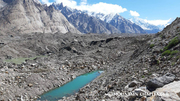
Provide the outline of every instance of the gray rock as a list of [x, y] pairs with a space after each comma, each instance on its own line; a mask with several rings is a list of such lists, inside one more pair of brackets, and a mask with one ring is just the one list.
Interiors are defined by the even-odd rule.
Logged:
[[148, 81], [147, 85], [146, 85], [148, 90], [152, 91], [156, 90], [156, 88], [162, 87], [166, 84], [170, 83], [170, 82], [174, 81], [175, 77], [175, 75], [173, 74], [167, 73], [169, 74], [164, 75], [164, 76], [152, 79], [149, 81]]

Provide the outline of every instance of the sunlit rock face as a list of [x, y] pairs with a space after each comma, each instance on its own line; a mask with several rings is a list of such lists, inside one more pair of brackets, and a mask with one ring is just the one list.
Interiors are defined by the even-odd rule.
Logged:
[[0, 13], [0, 30], [2, 30], [5, 32], [25, 33], [40, 32], [49, 33], [53, 33], [58, 32], [65, 33], [69, 32], [76, 33], [80, 33], [73, 25], [68, 22], [68, 21], [61, 12], [56, 10], [51, 6], [41, 5], [41, 4], [36, 2], [33, 0], [6, 0], [2, 1], [2, 0], [0, 2], [2, 2], [7, 5], [5, 6], [0, 6], [2, 7]]

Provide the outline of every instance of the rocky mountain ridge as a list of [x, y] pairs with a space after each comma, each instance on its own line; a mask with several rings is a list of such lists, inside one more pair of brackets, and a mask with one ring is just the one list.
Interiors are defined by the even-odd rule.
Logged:
[[99, 15], [94, 14], [90, 14], [90, 13], [86, 11], [82, 11], [74, 9], [72, 9], [68, 7], [64, 7], [62, 3], [60, 4], [54, 4], [56, 3], [52, 4], [56, 9], [58, 9], [65, 15], [69, 22], [70, 22], [79, 30], [84, 33], [102, 33], [111, 34], [128, 33], [142, 33], [140, 34], [146, 33], [141, 27], [135, 24], [134, 24], [117, 14], [115, 15], [117, 16], [113, 16], [112, 20], [108, 19], [109, 17], [108, 15], [101, 19], [100, 16], [104, 16], [103, 15], [99, 13]]
[[161, 29], [157, 26], [150, 24], [144, 21], [143, 19], [135, 17], [131, 18], [127, 20], [126, 18], [126, 20], [121, 16], [118, 14], [113, 13], [109, 14], [98, 13], [85, 11], [88, 15], [93, 16], [97, 18], [102, 20], [103, 21], [107, 22], [108, 23], [112, 22], [111, 21], [116, 19], [117, 21], [117, 19], [127, 21], [132, 21], [130, 22], [137, 24], [135, 25], [139, 25], [142, 29], [146, 31], [146, 33], [153, 34], [151, 33], [156, 33], [162, 30], [163, 29]]

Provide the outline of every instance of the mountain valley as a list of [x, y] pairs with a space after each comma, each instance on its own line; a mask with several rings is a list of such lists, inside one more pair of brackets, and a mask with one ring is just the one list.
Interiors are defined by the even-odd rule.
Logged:
[[[180, 101], [180, 73], [180, 18], [178, 17], [161, 31], [156, 26], [152, 26], [146, 23], [144, 27], [148, 28], [157, 29], [158, 33], [154, 34], [148, 34], [144, 29], [130, 21], [119, 15], [113, 14], [108, 16], [100, 14], [88, 14], [88, 12], [71, 9], [61, 4], [53, 4], [49, 6], [41, 4], [38, 0], [0, 0], [0, 101], [35, 101], [43, 94], [56, 88], [60, 87], [76, 78], [77, 76], [94, 71], [100, 70], [105, 72], [88, 84], [86, 85], [73, 95], [61, 98], [56, 101], [84, 101], [88, 100], [99, 101]], [[17, 63], [8, 60], [21, 60], [25, 59], [19, 63]], [[157, 94], [167, 94], [165, 95], [159, 95]]]

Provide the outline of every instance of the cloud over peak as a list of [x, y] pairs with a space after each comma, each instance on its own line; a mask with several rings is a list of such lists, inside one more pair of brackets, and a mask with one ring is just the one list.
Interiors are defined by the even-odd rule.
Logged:
[[130, 10], [130, 12], [131, 16], [135, 16], [136, 17], [140, 16], [140, 14], [138, 12]]

